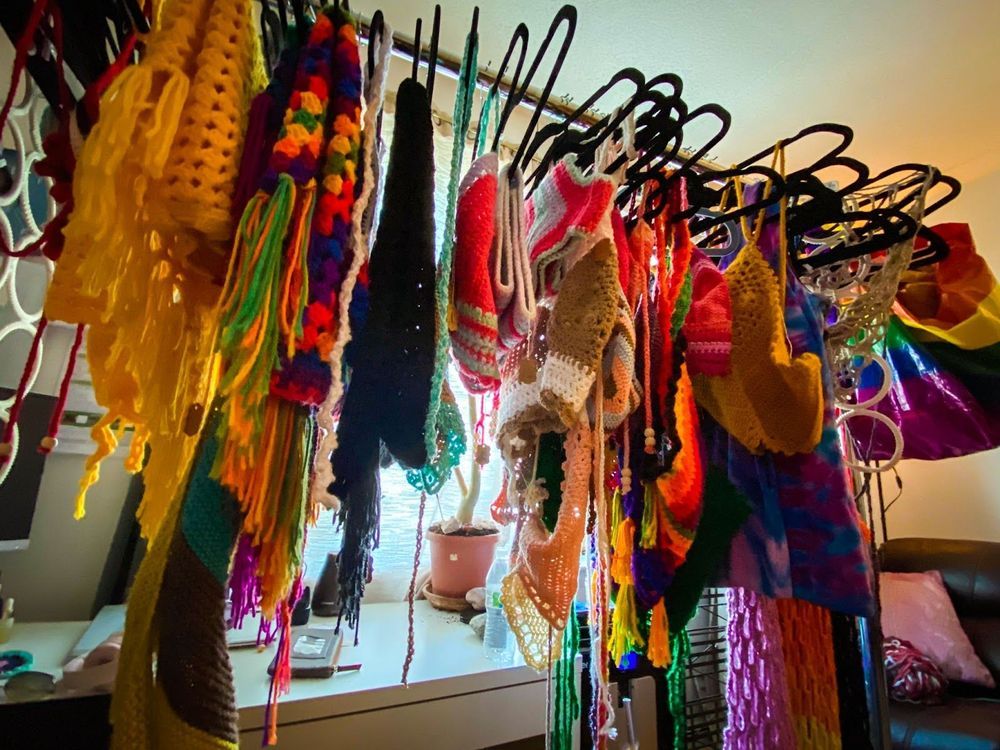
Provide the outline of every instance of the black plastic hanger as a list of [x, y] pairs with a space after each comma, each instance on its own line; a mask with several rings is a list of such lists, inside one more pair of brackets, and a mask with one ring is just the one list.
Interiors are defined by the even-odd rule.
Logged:
[[[509, 92], [504, 108], [498, 121], [491, 147], [491, 152], [496, 152], [499, 147], [501, 136], [511, 112], [516, 98], [515, 93], [526, 56], [529, 33], [527, 25], [521, 21], [516, 28], [512, 36], [495, 78], [483, 103], [495, 100], [500, 84], [506, 73], [507, 69], [516, 44], [520, 46], [517, 64], [509, 86]], [[473, 148], [473, 159], [476, 158], [481, 133], [487, 113], [481, 110]]]
[[384, 43], [384, 16], [382, 10], [378, 8], [373, 15], [369, 27], [367, 50], [367, 57], [366, 76], [369, 81], [374, 77], [376, 64], [375, 55], [375, 43], [377, 38], [379, 43]]
[[597, 89], [563, 121], [550, 123], [539, 130], [526, 150], [524, 157], [526, 163], [531, 161], [544, 143], [551, 140], [551, 144], [545, 155], [540, 160], [540, 165], [527, 177], [528, 181], [534, 181], [538, 175], [543, 174], [549, 166], [566, 152], [566, 141], [571, 139], [581, 143], [593, 136], [593, 129], [607, 122], [608, 116], [586, 130], [571, 131], [571, 126], [578, 121], [604, 96], [621, 83], [631, 83], [634, 87], [633, 96], [641, 91], [646, 85], [645, 76], [634, 67], [627, 67], [618, 71], [604, 84]]
[[[696, 167], [701, 158], [717, 145], [729, 131], [732, 121], [731, 114], [721, 105], [711, 103], [700, 106], [685, 114], [672, 132], [668, 141], [669, 147], [659, 149], [660, 157], [647, 168], [644, 173], [634, 175], [618, 198], [618, 206], [625, 206], [643, 180], [652, 179], [660, 183], [645, 203], [644, 217], [648, 222], [666, 207], [670, 186], [677, 180], [683, 178], [688, 179], [698, 174]], [[706, 116], [714, 117], [718, 122], [718, 128], [712, 136], [696, 150], [686, 155], [677, 166], [671, 167], [678, 157], [682, 143], [684, 129], [697, 119]]]
[[[566, 33], [548, 78], [524, 135], [509, 167], [510, 180], [515, 180], [523, 163], [524, 155], [543, 111], [544, 110], [575, 34], [577, 19], [577, 9], [571, 5], [564, 5], [556, 14], [516, 96], [515, 106], [523, 101], [531, 82], [559, 27], [565, 22], [567, 26]], [[511, 97], [515, 96], [512, 90]]]
[[[433, 92], [438, 54], [438, 47], [440, 31], [441, 6], [435, 4], [431, 38], [428, 54], [428, 71], [425, 86], [428, 102], [433, 102]], [[413, 49], [413, 59], [411, 73], [411, 79], [417, 80], [422, 53], [421, 37], [422, 27], [422, 18], [416, 19]]]

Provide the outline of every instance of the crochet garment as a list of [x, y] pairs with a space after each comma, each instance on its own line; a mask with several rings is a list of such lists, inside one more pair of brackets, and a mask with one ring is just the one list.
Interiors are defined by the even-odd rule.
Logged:
[[695, 247], [691, 263], [692, 296], [690, 309], [684, 321], [683, 332], [686, 343], [685, 359], [690, 375], [723, 376], [729, 374], [731, 365], [732, 333], [732, 307], [728, 287], [723, 275], [715, 264], [700, 250]]
[[[789, 456], [766, 452], [756, 457], [718, 428], [706, 429], [715, 466], [727, 467], [731, 481], [752, 501], [753, 513], [734, 541], [724, 581], [779, 598], [795, 597], [844, 613], [862, 615], [870, 613], [873, 605], [870, 562], [845, 474], [839, 438], [834, 423], [832, 388], [828, 369], [823, 368], [824, 421], [821, 441], [813, 451]], [[784, 310], [786, 330], [793, 357], [811, 353], [824, 361], [823, 326], [819, 303], [792, 274], [787, 279]], [[777, 226], [769, 225], [761, 235], [760, 246], [767, 261], [776, 263], [781, 244]]]
[[745, 589], [731, 588], [727, 595], [728, 626], [727, 633], [729, 656], [727, 689], [728, 721], [724, 736], [724, 750], [760, 750], [765, 747], [780, 750], [793, 750], [797, 749], [795, 733], [792, 723], [782, 647], [782, 632], [775, 601]]
[[587, 419], [580, 419], [566, 436], [566, 456], [562, 470], [564, 478], [559, 490], [559, 506], [556, 524], [551, 533], [544, 526], [541, 506], [531, 509], [519, 533], [511, 571], [503, 581], [502, 598], [508, 619], [526, 663], [536, 669], [542, 670], [559, 658], [561, 639], [577, 588], [581, 544], [584, 536], [590, 487], [592, 452], [592, 430]]
[[338, 428], [338, 446], [332, 457], [334, 480], [329, 490], [341, 500], [345, 529], [340, 571], [340, 581], [347, 612], [359, 605], [367, 554], [374, 539], [377, 508], [372, 472], [377, 470], [381, 442], [402, 465], [419, 469], [428, 459], [424, 438], [424, 424], [434, 363], [435, 329], [432, 123], [426, 89], [413, 79], [404, 79], [397, 94], [395, 123], [381, 216], [369, 268], [370, 307], [363, 331], [355, 331], [355, 346], [349, 355], [352, 374]]
[[492, 280], [494, 300], [497, 309], [499, 345], [501, 356], [527, 336], [531, 328], [536, 312], [536, 294], [531, 278], [531, 265], [525, 235], [525, 223], [523, 193], [523, 176], [519, 168], [512, 173], [508, 164], [499, 172], [495, 227], [492, 251]]
[[124, 640], [111, 711], [112, 747], [123, 750], [181, 747], [235, 749], [238, 743], [236, 700], [226, 642], [224, 611], [226, 578], [239, 524], [237, 507], [233, 497], [208, 475], [216, 453], [213, 418], [205, 431], [205, 438], [191, 474], [186, 493], [163, 527], [171, 534], [158, 537], [141, 564], [129, 596]]
[[45, 317], [89, 325], [87, 352], [96, 401], [108, 412], [91, 430], [98, 449], [88, 458], [77, 501], [77, 517], [83, 516], [86, 490], [98, 480], [100, 461], [115, 450], [120, 433], [128, 424], [136, 428], [126, 468], [136, 473], [142, 467], [145, 444], [152, 448], [144, 470], [145, 490], [139, 515], [143, 537], [153, 539], [179, 495], [192, 458], [204, 411], [214, 392], [213, 355], [218, 326], [219, 279], [223, 276], [232, 233], [230, 203], [252, 96], [262, 87], [261, 65], [248, 0], [164, 0], [146, 41], [141, 61], [122, 72], [101, 98], [100, 119], [81, 147], [74, 177], [74, 210], [64, 231], [65, 246], [46, 298]]
[[820, 359], [812, 352], [794, 356], [788, 349], [783, 314], [785, 293], [784, 198], [778, 228], [781, 245], [775, 274], [758, 245], [764, 218], [762, 211], [755, 229], [752, 233], [746, 220], [742, 220], [746, 243], [724, 273], [732, 302], [733, 327], [732, 348], [732, 371], [729, 375], [713, 377], [701, 375], [694, 378], [697, 401], [739, 441], [754, 453], [763, 449], [790, 454], [811, 451], [820, 441], [823, 418], [823, 397]]
[[540, 300], [555, 295], [572, 267], [601, 239], [613, 240], [613, 229], [611, 216], [617, 181], [614, 176], [596, 170], [588, 174], [583, 173], [575, 164], [575, 155], [568, 155], [553, 166], [546, 174], [526, 204], [527, 238], [535, 296]]
[[280, 366], [272, 376], [271, 393], [291, 401], [311, 405], [321, 404], [332, 386], [332, 367], [341, 365], [332, 361], [338, 334], [339, 295], [346, 272], [354, 216], [353, 212], [360, 156], [361, 76], [356, 28], [345, 14], [337, 19], [335, 45], [331, 64], [330, 79], [335, 85], [329, 96], [326, 116], [331, 123], [319, 193], [312, 219], [310, 243], [307, 258], [308, 295], [292, 358], [282, 351]]
[[371, 78], [364, 81], [365, 106], [362, 124], [360, 162], [358, 174], [359, 185], [352, 209], [351, 233], [344, 258], [340, 265], [343, 278], [339, 293], [335, 327], [336, 334], [330, 358], [331, 381], [329, 389], [317, 413], [317, 423], [320, 430], [310, 493], [314, 502], [333, 509], [339, 509], [339, 501], [327, 490], [333, 479], [330, 458], [337, 445], [333, 411], [339, 407], [344, 387], [345, 353], [351, 341], [352, 329], [367, 312], [368, 300], [368, 265], [372, 207], [378, 200], [380, 148], [377, 120], [381, 115], [392, 44], [392, 29], [384, 24], [382, 36], [368, 43], [373, 45], [375, 65]]
[[451, 332], [452, 348], [462, 383], [471, 394], [495, 391], [501, 383], [497, 361], [498, 331], [497, 307], [491, 281], [490, 255], [496, 229], [495, 218], [498, 184], [498, 156], [494, 151], [481, 156], [473, 163], [460, 185], [457, 206], [454, 269], [454, 304], [457, 315], [456, 328]]
[[842, 747], [840, 731], [839, 705], [830, 614], [828, 610], [800, 600], [780, 600], [776, 603], [782, 634], [782, 646], [792, 719], [797, 739], [797, 747], [803, 750], [838, 750]]

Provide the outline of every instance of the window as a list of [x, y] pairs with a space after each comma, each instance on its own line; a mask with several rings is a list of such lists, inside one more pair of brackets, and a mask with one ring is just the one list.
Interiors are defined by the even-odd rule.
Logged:
[[[381, 471], [381, 514], [379, 547], [374, 551], [375, 575], [378, 579], [390, 576], [396, 580], [395, 593], [399, 592], [399, 581], [408, 579], [413, 562], [420, 494], [407, 483], [404, 470], [395, 465]], [[452, 143], [450, 124], [435, 117], [435, 223], [439, 250], [443, 240]], [[318, 577], [328, 553], [340, 551], [341, 534], [334, 530], [335, 512], [323, 510], [316, 527], [309, 529], [305, 553], [305, 579], [312, 580]], [[460, 490], [454, 475], [439, 495], [428, 497], [423, 526], [424, 532], [433, 523], [455, 514], [460, 500]], [[498, 450], [493, 448], [490, 463], [483, 469], [480, 494], [476, 509], [476, 518], [489, 516], [489, 506], [499, 493], [502, 475], [502, 466]], [[463, 417], [467, 422], [466, 391], [452, 366], [449, 370], [449, 384], [459, 404]], [[472, 460], [473, 444], [472, 425], [466, 424], [468, 449], [462, 460], [461, 471], [468, 477]], [[391, 113], [391, 102], [387, 101], [383, 124], [387, 155], [394, 120]], [[467, 147], [464, 155], [462, 175], [470, 164], [471, 149]], [[426, 565], [429, 561], [426, 545], [421, 560]]]

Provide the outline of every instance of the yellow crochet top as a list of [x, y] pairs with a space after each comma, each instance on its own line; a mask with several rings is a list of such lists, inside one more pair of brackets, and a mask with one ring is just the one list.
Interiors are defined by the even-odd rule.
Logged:
[[[780, 248], [777, 275], [759, 249], [758, 242], [763, 227], [764, 211], [759, 214], [752, 232], [745, 217], [740, 220], [747, 243], [725, 274], [731, 298], [733, 323], [731, 374], [719, 377], [697, 375], [693, 377], [697, 402], [736, 439], [754, 453], [766, 450], [788, 454], [808, 452], [815, 448], [821, 438], [824, 404], [820, 359], [811, 352], [792, 358], [783, 321], [786, 275], [786, 238], [785, 225], [787, 202], [783, 197], [780, 203]], [[742, 208], [742, 189], [737, 183], [735, 192]]]
[[225, 271], [233, 233], [230, 211], [251, 99], [266, 84], [259, 47], [252, 21], [252, 0], [162, 0], [141, 60], [121, 73], [100, 99], [100, 119], [81, 147], [73, 182], [75, 208], [64, 232], [66, 242], [44, 306], [47, 318], [89, 325], [87, 353], [97, 400], [108, 412], [92, 431], [97, 447], [81, 480], [76, 515], [83, 516], [86, 491], [99, 477], [99, 462], [113, 451], [128, 424], [136, 430], [127, 467], [134, 472], [142, 468], [146, 442], [152, 447], [145, 473], [146, 492], [139, 512], [143, 535], [151, 539], [160, 528], [167, 506], [177, 497], [191, 460], [202, 415], [213, 394], [217, 367], [215, 354], [221, 274]]

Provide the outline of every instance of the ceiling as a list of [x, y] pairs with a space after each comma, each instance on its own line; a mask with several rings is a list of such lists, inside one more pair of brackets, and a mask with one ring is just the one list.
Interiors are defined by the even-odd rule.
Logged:
[[[967, 183], [1000, 169], [1000, 0], [795, 0], [756, 0], [751, 3], [706, 2], [699, 0], [578, 0], [578, 30], [553, 93], [581, 102], [621, 67], [634, 66], [648, 76], [670, 71], [684, 80], [684, 97], [691, 107], [714, 101], [732, 114], [732, 129], [711, 155], [726, 166], [812, 123], [831, 121], [851, 125], [856, 137], [848, 153], [878, 170], [902, 162], [931, 163]], [[533, 56], [561, 2], [557, 0], [480, 0], [480, 66], [491, 60], [494, 71], [518, 22], [524, 20], [531, 31], [529, 54]], [[434, 7], [431, 0], [354, 0], [352, 8], [368, 17], [379, 7], [394, 28], [411, 37], [417, 13], [423, 14], [426, 41]], [[441, 49], [460, 54], [471, 19], [473, 0], [442, 0]], [[828, 145], [819, 139], [787, 155], [791, 165]], [[699, 145], [696, 132], [685, 135], [686, 145]], [[547, 61], [532, 85], [541, 88]], [[618, 103], [610, 97], [599, 108], [609, 111]], [[625, 98], [624, 86], [615, 95]]]

